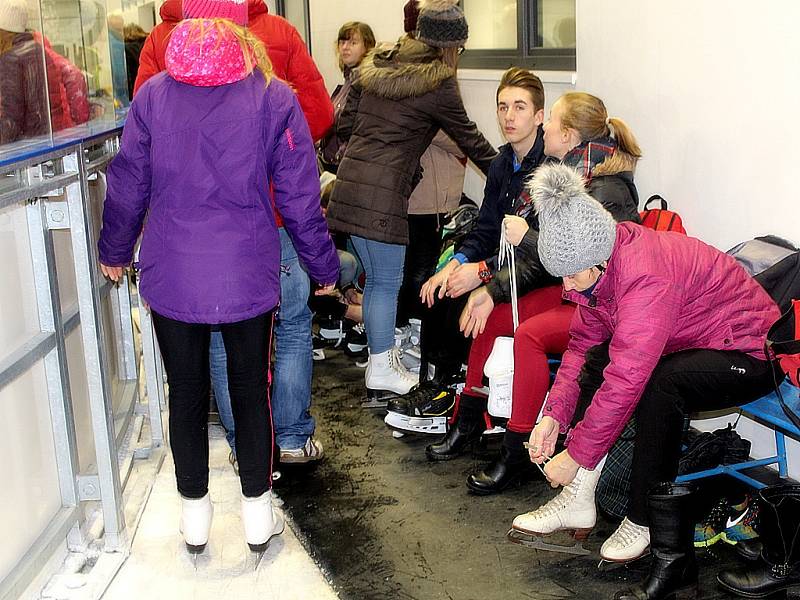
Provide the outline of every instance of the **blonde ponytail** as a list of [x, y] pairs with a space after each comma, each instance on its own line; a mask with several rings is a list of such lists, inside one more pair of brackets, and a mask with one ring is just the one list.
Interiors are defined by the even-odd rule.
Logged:
[[593, 170], [593, 174], [598, 176], [615, 174], [625, 171], [633, 171], [639, 158], [642, 154], [635, 137], [625, 122], [620, 119], [609, 117], [605, 106], [602, 100], [590, 94], [582, 92], [569, 92], [561, 96], [558, 101], [564, 109], [561, 119], [562, 127], [568, 129], [574, 129], [579, 135], [582, 142], [609, 136], [616, 140], [618, 145], [617, 150], [607, 159]]

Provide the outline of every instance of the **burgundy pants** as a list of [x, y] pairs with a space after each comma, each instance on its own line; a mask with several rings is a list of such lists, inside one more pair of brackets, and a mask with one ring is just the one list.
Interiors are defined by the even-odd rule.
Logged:
[[530, 432], [533, 428], [549, 387], [550, 375], [546, 354], [564, 354], [569, 338], [569, 327], [575, 309], [575, 305], [564, 303], [561, 298], [562, 287], [558, 285], [534, 290], [518, 299], [520, 326], [514, 335], [511, 304], [498, 304], [489, 317], [484, 332], [473, 341], [469, 357], [465, 391], [471, 394], [473, 389], [483, 387], [484, 365], [491, 352], [496, 338], [503, 336], [514, 336], [514, 372], [512, 414], [507, 426], [508, 430], [520, 433]]

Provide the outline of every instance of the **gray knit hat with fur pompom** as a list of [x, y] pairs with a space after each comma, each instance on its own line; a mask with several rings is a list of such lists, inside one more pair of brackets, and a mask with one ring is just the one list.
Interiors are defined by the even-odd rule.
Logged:
[[541, 263], [549, 273], [557, 277], [572, 275], [599, 264], [609, 259], [616, 239], [616, 222], [609, 212], [586, 192], [583, 178], [577, 171], [563, 164], [545, 164], [538, 168], [527, 184], [538, 215], [540, 227], [538, 249]]
[[417, 39], [427, 45], [440, 48], [457, 47], [463, 46], [468, 38], [468, 26], [463, 11], [458, 5], [458, 0], [420, 0], [418, 4], [419, 14], [417, 21]]

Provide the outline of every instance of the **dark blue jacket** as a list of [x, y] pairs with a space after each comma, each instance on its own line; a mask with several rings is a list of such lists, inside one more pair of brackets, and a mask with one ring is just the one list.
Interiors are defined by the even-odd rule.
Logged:
[[510, 143], [501, 147], [498, 156], [491, 162], [484, 191], [484, 197], [476, 224], [457, 251], [465, 255], [470, 263], [488, 259], [496, 255], [499, 245], [502, 221], [506, 215], [512, 214], [515, 202], [523, 190], [525, 181], [528, 177], [544, 160], [543, 129], [540, 125], [534, 145], [523, 160], [521, 168], [514, 173], [514, 153]]

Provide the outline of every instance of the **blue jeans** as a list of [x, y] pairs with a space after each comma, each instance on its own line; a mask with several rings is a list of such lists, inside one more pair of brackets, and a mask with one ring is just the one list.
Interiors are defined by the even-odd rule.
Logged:
[[[273, 424], [277, 445], [284, 450], [301, 448], [315, 431], [315, 420], [310, 414], [313, 353], [311, 330], [312, 314], [307, 304], [310, 291], [310, 280], [300, 262], [295, 249], [286, 231], [280, 227], [281, 251], [281, 301], [274, 327], [275, 343], [275, 356], [271, 397]], [[212, 336], [210, 357], [212, 382], [222, 423], [227, 431], [227, 440], [235, 452], [233, 441], [234, 427], [227, 385], [226, 361], [220, 333], [214, 332]], [[215, 335], [220, 340], [215, 344]], [[221, 363], [222, 368], [214, 368]]]
[[370, 354], [379, 354], [392, 348], [394, 344], [394, 334], [398, 295], [402, 283], [405, 254], [406, 249], [404, 245], [383, 243], [355, 236], [350, 236], [366, 273], [366, 280], [362, 304], [363, 317], [367, 335]]
[[355, 256], [349, 252], [342, 250], [337, 250], [340, 263], [340, 272], [338, 282], [338, 286], [341, 288], [347, 285], [356, 283], [356, 278], [358, 270], [358, 262]]

